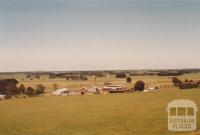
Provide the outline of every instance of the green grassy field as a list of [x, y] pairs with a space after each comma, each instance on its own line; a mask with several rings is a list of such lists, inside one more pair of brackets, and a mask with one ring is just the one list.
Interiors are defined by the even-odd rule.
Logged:
[[[67, 81], [63, 79], [57, 79], [49, 80], [47, 76], [42, 76], [40, 80], [32, 80], [26, 79], [24, 75], [0, 75], [0, 78], [16, 78], [19, 82], [19, 84], [23, 84], [26, 86], [30, 86], [34, 87], [38, 84], [43, 84], [46, 88], [46, 93], [53, 91], [52, 84], [55, 83], [61, 88], [66, 87], [73, 90], [77, 90], [82, 87], [94, 85], [102, 87], [105, 82], [109, 82], [113, 84], [123, 84], [130, 88], [134, 86], [134, 83], [138, 80], [142, 80], [150, 87], [157, 86], [161, 87], [159, 92], [149, 93], [131, 93], [119, 94], [97, 95], [72, 96], [62, 97], [37, 97], [22, 99], [13, 99], [4, 101], [0, 101], [0, 135], [148, 135], [196, 135], [200, 133], [190, 132], [183, 133], [169, 132], [167, 129], [167, 118], [166, 107], [169, 102], [175, 99], [190, 99], [196, 102], [200, 109], [200, 89], [185, 90], [181, 90], [171, 87], [171, 77], [145, 76], [140, 76], [132, 77], [133, 81], [131, 84], [127, 84], [125, 79], [117, 79], [113, 77], [105, 77], [99, 78], [95, 81], [91, 76], [88, 81]], [[200, 74], [188, 74], [178, 78], [185, 80], [185, 78], [189, 79], [198, 80], [200, 79]], [[198, 113], [198, 127], [200, 127], [200, 113]]]
[[[56, 97], [38, 97], [23, 99], [14, 99], [0, 102], [0, 135], [148, 135], [146, 134], [153, 135], [191, 135], [194, 133], [175, 133], [167, 131], [167, 118], [166, 107], [168, 102], [175, 99], [190, 99], [196, 102], [199, 108], [200, 104], [200, 89], [186, 90], [170, 89], [172, 90], [165, 90], [154, 93], [133, 93], [119, 94], [97, 95], [78, 96]], [[198, 127], [200, 124], [200, 113], [198, 113]]]

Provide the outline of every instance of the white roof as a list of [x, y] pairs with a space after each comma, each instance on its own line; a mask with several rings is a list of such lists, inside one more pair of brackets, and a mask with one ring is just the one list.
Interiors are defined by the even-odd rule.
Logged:
[[104, 86], [107, 87], [125, 87], [121, 85], [106, 85], [108, 86]]
[[57, 90], [54, 92], [59, 92], [68, 91], [68, 89], [66, 88], [62, 88]]
[[62, 93], [63, 92], [69, 91], [69, 89], [65, 88], [61, 88], [63, 89], [59, 89], [53, 92], [52, 94], [54, 95], [58, 95]]

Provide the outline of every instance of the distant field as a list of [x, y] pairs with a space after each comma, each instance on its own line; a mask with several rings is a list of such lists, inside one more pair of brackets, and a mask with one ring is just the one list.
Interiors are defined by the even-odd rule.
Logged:
[[[186, 90], [170, 89], [157, 92], [158, 93], [133, 93], [119, 94], [97, 95], [76, 96], [58, 97], [38, 97], [23, 99], [13, 99], [0, 102], [0, 135], [198, 135], [190, 132], [184, 133], [176, 133], [167, 131], [167, 118], [166, 107], [168, 102], [175, 99], [190, 99], [196, 102], [200, 109], [200, 89]], [[198, 127], [200, 127], [200, 113], [198, 113]]]
[[[133, 87], [135, 82], [139, 80], [143, 80], [146, 84], [147, 87], [153, 87], [157, 86], [161, 88], [162, 89], [167, 89], [172, 88], [171, 79], [173, 77], [168, 77], [150, 76], [136, 76], [132, 77], [132, 83], [128, 84], [126, 83], [126, 79], [117, 79], [113, 76], [109, 77], [99, 77], [95, 82], [94, 77], [89, 77], [89, 80], [87, 81], [67, 81], [64, 79], [49, 79], [48, 76], [44, 75], [41, 75], [40, 80], [36, 80], [36, 79], [33, 80], [27, 79], [25, 75], [21, 74], [14, 75], [10, 74], [12, 75], [0, 75], [0, 78], [15, 78], [21, 83], [19, 84], [23, 84], [27, 87], [28, 86], [35, 88], [37, 84], [43, 84], [46, 88], [45, 92], [49, 92], [53, 91], [53, 89], [52, 85], [55, 83], [61, 88], [65, 87], [70, 89], [73, 90], [79, 90], [81, 87], [86, 86], [90, 86], [94, 85], [97, 86], [102, 87], [105, 82], [108, 82], [114, 84], [120, 84], [125, 85], [129, 88]], [[200, 73], [196, 74], [189, 74], [182, 76], [179, 77], [179, 78], [184, 80], [185, 78], [190, 79], [196, 80], [200, 80]]]

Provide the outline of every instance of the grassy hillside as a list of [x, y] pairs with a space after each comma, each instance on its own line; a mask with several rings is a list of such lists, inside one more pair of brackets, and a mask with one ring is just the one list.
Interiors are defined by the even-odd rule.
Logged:
[[[57, 97], [41, 97], [22, 99], [14, 99], [0, 102], [0, 135], [148, 135], [191, 135], [194, 133], [175, 133], [167, 131], [167, 116], [166, 109], [167, 103], [172, 100], [181, 98], [190, 99], [196, 102], [200, 109], [200, 89], [186, 90], [172, 90], [166, 90], [155, 93], [132, 93], [120, 94], [98, 95], [77, 96]], [[200, 113], [198, 113], [198, 127], [200, 127]]]

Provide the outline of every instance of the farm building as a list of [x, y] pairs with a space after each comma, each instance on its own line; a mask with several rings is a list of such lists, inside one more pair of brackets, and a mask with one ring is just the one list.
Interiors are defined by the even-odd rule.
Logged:
[[85, 93], [98, 94], [102, 91], [102, 89], [95, 86], [90, 86], [92, 87], [84, 87], [79, 90], [83, 93], [84, 92]]
[[127, 91], [127, 88], [125, 86], [121, 85], [106, 85], [108, 86], [104, 86], [103, 89], [104, 91], [108, 91], [110, 93], [122, 93]]
[[53, 92], [52, 95], [55, 96], [67, 96], [69, 93], [69, 89], [65, 88], [61, 88], [63, 89], [59, 89]]

